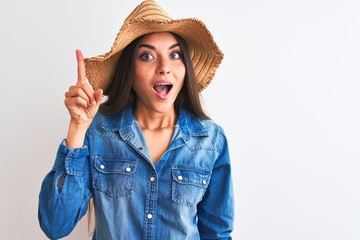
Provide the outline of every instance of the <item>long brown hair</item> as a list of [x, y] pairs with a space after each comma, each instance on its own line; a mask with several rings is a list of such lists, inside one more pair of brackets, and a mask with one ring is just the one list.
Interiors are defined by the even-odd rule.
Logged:
[[[135, 58], [134, 56], [139, 42], [145, 35], [143, 35], [134, 40], [126, 47], [124, 49], [119, 59], [115, 74], [108, 88], [104, 90], [104, 95], [108, 96], [108, 100], [100, 106], [100, 111], [107, 115], [114, 115], [122, 111], [128, 106], [135, 105], [136, 103], [136, 97], [132, 87], [134, 78]], [[176, 34], [172, 33], [178, 42], [182, 51], [184, 64], [186, 68], [186, 72], [184, 84], [174, 103], [175, 109], [177, 112], [180, 108], [184, 108], [196, 115], [198, 117], [204, 119], [210, 119], [205, 113], [201, 104], [200, 97], [200, 91], [195, 77], [187, 43], [183, 38]]]

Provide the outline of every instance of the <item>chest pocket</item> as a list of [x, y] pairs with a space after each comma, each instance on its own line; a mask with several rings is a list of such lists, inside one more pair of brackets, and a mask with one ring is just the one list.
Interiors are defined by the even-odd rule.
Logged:
[[172, 201], [189, 206], [193, 206], [201, 201], [210, 182], [211, 172], [203, 169], [196, 168], [189, 166], [173, 166], [172, 171]]
[[134, 177], [136, 170], [137, 166], [137, 162], [135, 160], [126, 158], [108, 158], [97, 156], [95, 158], [94, 165], [95, 169], [93, 179], [93, 187], [98, 190], [107, 194], [112, 197], [116, 197], [129, 194], [133, 191], [134, 187]]

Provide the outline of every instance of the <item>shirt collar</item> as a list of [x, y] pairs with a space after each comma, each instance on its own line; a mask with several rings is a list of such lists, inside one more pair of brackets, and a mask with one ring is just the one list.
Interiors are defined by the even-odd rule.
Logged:
[[[185, 109], [181, 108], [179, 114], [176, 125], [178, 125], [183, 137], [185, 141], [189, 139], [190, 136], [208, 136], [208, 132], [198, 118], [194, 115]], [[133, 109], [131, 105], [117, 115], [109, 116], [107, 117], [102, 125], [102, 128], [107, 131], [121, 131], [130, 132], [131, 128], [134, 127], [134, 124], [138, 125], [133, 114]]]

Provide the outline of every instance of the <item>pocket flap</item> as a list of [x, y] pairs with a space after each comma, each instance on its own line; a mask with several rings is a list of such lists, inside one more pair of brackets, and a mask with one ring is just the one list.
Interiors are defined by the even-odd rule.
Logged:
[[102, 173], [106, 173], [110, 174], [112, 173], [127, 174], [131, 174], [135, 172], [136, 171], [137, 163], [133, 162], [128, 159], [110, 158], [105, 158], [97, 157], [96, 156], [94, 165], [97, 170]]
[[207, 187], [210, 181], [211, 172], [207, 171], [203, 169], [195, 168], [188, 168], [184, 167], [174, 166], [172, 169], [172, 174], [173, 180], [181, 184], [189, 184], [205, 188]]

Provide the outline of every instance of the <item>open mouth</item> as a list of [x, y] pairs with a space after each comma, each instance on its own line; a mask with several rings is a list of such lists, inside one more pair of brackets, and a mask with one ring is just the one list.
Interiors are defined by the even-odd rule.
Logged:
[[157, 93], [163, 96], [167, 95], [169, 93], [173, 86], [171, 83], [158, 83], [154, 85], [153, 88]]

